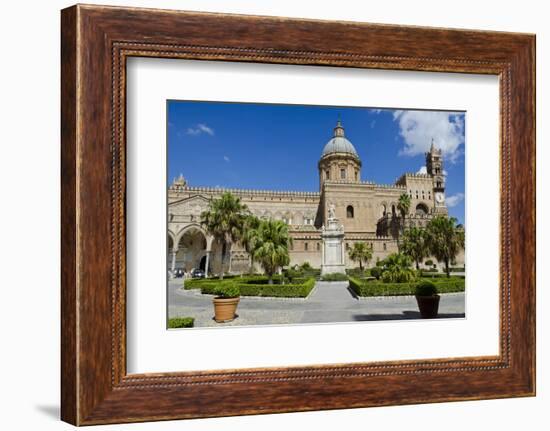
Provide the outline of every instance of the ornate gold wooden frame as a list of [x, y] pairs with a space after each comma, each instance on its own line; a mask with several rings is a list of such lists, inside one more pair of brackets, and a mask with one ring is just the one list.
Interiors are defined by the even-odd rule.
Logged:
[[[535, 39], [534, 35], [230, 15], [78, 5], [62, 11], [62, 185], [62, 419], [77, 425], [374, 406], [535, 395]], [[416, 361], [340, 364], [335, 365], [128, 375], [125, 366], [125, 150], [125, 95], [126, 58], [136, 56], [368, 68], [493, 74], [500, 76], [501, 136], [501, 204], [500, 355], [492, 357], [466, 357]]]

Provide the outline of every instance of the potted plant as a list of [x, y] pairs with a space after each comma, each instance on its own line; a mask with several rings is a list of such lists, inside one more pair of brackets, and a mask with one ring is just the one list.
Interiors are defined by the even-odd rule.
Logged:
[[420, 313], [422, 318], [433, 318], [437, 317], [440, 298], [438, 294], [436, 285], [432, 282], [424, 280], [417, 284], [415, 291], [416, 300], [419, 308]]
[[238, 316], [235, 314], [240, 298], [240, 290], [236, 283], [232, 282], [224, 282], [215, 288], [214, 292], [215, 296], [213, 300], [215, 314], [214, 319], [217, 323], [225, 323], [233, 320]]

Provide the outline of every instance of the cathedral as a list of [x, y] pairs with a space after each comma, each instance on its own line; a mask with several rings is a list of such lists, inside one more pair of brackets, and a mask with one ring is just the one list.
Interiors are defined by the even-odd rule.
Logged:
[[[291, 265], [307, 262], [314, 267], [320, 267], [322, 262], [322, 233], [327, 222], [329, 209], [343, 226], [345, 250], [349, 249], [354, 242], [365, 242], [371, 245], [373, 250], [373, 262], [397, 251], [397, 242], [399, 223], [398, 198], [405, 193], [409, 195], [412, 204], [404, 222], [406, 227], [422, 227], [436, 215], [447, 214], [442, 153], [432, 142], [430, 151], [426, 153], [426, 173], [404, 173], [393, 185], [384, 185], [362, 180], [361, 169], [362, 163], [354, 146], [346, 137], [344, 128], [339, 120], [329, 141], [324, 146], [318, 164], [319, 192], [278, 191], [213, 188], [190, 185], [182, 175], [168, 187], [168, 270], [202, 268], [210, 275], [219, 273], [222, 267], [222, 258], [227, 271], [229, 261], [231, 272], [243, 272], [249, 270], [249, 255], [237, 244], [233, 245], [230, 258], [224, 245], [218, 243], [204, 231], [200, 223], [200, 214], [208, 208], [209, 201], [228, 191], [239, 197], [252, 213], [261, 218], [270, 218], [282, 220], [288, 224], [292, 242], [290, 253]], [[345, 265], [350, 268], [358, 265], [350, 260], [346, 254]]]

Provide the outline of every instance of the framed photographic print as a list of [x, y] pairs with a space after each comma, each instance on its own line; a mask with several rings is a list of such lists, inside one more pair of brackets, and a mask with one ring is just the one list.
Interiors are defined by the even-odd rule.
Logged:
[[535, 394], [535, 40], [534, 35], [79, 5], [62, 11], [62, 420], [80, 425], [527, 396]]

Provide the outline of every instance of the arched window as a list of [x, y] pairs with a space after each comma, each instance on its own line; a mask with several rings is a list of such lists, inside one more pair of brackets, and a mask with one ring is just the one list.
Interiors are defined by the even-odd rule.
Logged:
[[346, 209], [346, 212], [347, 218], [354, 218], [354, 210], [353, 206], [349, 205], [348, 205]]
[[385, 216], [387, 212], [387, 208], [385, 204], [383, 204], [382, 207], [382, 216]]
[[330, 171], [328, 170], [326, 170], [325, 174], [325, 178], [328, 180], [330, 180]]
[[316, 247], [317, 251], [320, 251], [320, 244], [321, 243], [317, 242]]
[[386, 251], [387, 249], [386, 243], [383, 243], [383, 250]]
[[307, 251], [308, 251], [308, 244], [306, 241], [304, 244], [304, 250]]
[[394, 205], [392, 205], [392, 215], [395, 216], [396, 214], [396, 206]]
[[428, 208], [425, 204], [421, 203], [416, 206], [416, 214], [422, 216], [424, 216], [428, 214]]
[[340, 168], [340, 178], [342, 179], [346, 179], [346, 170], [342, 168], [341, 170]]

